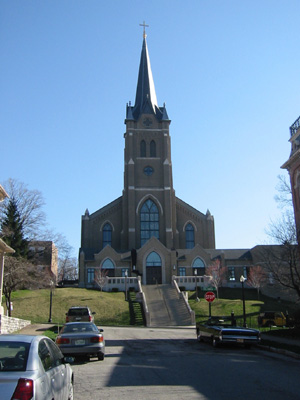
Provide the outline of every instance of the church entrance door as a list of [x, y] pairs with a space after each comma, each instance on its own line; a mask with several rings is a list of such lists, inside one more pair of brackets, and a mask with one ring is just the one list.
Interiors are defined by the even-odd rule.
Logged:
[[162, 265], [160, 256], [155, 252], [153, 250], [148, 256], [146, 260], [146, 284], [148, 285], [161, 284], [162, 282], [162, 269], [161, 265]]
[[148, 285], [161, 284], [162, 282], [162, 275], [161, 266], [153, 266], [149, 267], [148, 265], [146, 272], [146, 284]]

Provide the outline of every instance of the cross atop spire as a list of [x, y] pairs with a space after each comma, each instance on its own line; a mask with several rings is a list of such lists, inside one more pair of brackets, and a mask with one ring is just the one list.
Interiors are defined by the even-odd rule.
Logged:
[[149, 25], [145, 24], [145, 21], [143, 21], [143, 24], [138, 24], [141, 26], [143, 26], [143, 38], [145, 39], [147, 37], [145, 29], [147, 27], [149, 27]]

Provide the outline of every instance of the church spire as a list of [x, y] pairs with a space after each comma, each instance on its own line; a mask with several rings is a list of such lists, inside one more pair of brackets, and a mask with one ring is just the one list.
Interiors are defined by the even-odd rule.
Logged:
[[136, 92], [135, 105], [132, 107], [127, 105], [127, 119], [131, 119], [138, 120], [141, 114], [145, 113], [148, 114], [154, 114], [159, 120], [164, 119], [168, 119], [165, 107], [158, 107], [154, 83], [146, 39], [145, 27], [149, 27], [144, 23], [139, 25], [144, 26], [143, 35], [143, 42], [141, 54], [137, 86]]

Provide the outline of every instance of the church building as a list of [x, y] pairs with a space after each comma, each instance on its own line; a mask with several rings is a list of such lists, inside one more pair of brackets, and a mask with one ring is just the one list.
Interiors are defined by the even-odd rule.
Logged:
[[105, 206], [90, 214], [88, 209], [82, 217], [81, 238], [81, 247], [79, 253], [79, 287], [94, 287], [96, 275], [102, 271], [109, 277], [140, 276], [142, 285], [170, 283], [173, 275], [182, 276], [204, 275], [205, 269], [210, 263], [211, 257], [209, 250], [215, 249], [214, 219], [210, 212], [202, 213], [176, 196], [173, 186], [171, 151], [170, 121], [165, 105], [159, 106], [157, 101], [144, 28], [144, 32], [136, 92], [135, 105], [127, 104], [125, 123], [126, 129], [124, 135], [125, 142], [124, 159], [124, 185], [122, 195]]

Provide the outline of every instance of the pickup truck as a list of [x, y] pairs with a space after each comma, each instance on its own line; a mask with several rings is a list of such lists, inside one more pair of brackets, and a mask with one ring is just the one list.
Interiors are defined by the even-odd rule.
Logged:
[[280, 327], [287, 326], [291, 326], [292, 322], [292, 319], [287, 316], [284, 315], [283, 312], [271, 311], [265, 311], [267, 312], [260, 313], [258, 317], [258, 325], [262, 327], [267, 327], [276, 326]]

